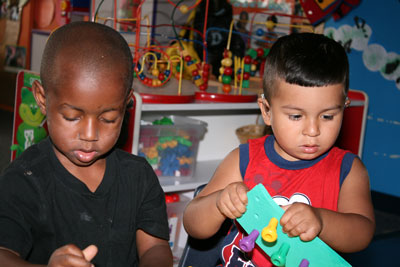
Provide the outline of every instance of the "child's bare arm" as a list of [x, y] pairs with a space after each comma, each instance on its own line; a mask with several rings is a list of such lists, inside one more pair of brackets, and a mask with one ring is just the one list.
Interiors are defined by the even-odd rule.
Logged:
[[[97, 253], [97, 248], [92, 245], [88, 247], [82, 251], [74, 245], [66, 245], [54, 251], [49, 260], [48, 267], [61, 267], [65, 266], [84, 267], [90, 267], [94, 266], [90, 262], [94, 257]], [[22, 259], [19, 254], [11, 250], [4, 248], [0, 247], [0, 261], [4, 267], [8, 266], [17, 267], [38, 267], [43, 265], [32, 264]]]
[[3, 267], [38, 267], [42, 265], [34, 265], [27, 262], [20, 258], [19, 254], [13, 251], [6, 248], [0, 247], [0, 261]]
[[369, 178], [366, 168], [360, 160], [356, 158], [353, 163], [352, 168], [342, 185], [339, 196], [338, 207], [338, 213], [322, 212], [324, 226], [320, 235], [323, 240], [329, 244], [335, 249], [342, 252], [353, 252], [361, 250], [368, 246], [373, 236], [375, 229], [375, 220], [370, 191]]
[[234, 218], [241, 216], [246, 210], [247, 198], [246, 192], [247, 188], [243, 183], [239, 168], [239, 150], [235, 149], [224, 159], [218, 167], [212, 178], [205, 188], [190, 202], [185, 211], [183, 220], [185, 228], [189, 235], [198, 238], [206, 238], [210, 237], [218, 231], [221, 225], [227, 217]]
[[137, 248], [139, 257], [139, 266], [143, 267], [148, 266], [173, 267], [173, 262], [172, 253], [169, 245], [167, 241], [153, 236], [139, 229], [136, 233]]
[[375, 228], [375, 222], [373, 208], [370, 196], [369, 180], [367, 172], [364, 166], [360, 160], [356, 158], [353, 163], [352, 168], [341, 187], [338, 204], [338, 213], [325, 209], [314, 208], [304, 204], [296, 203], [285, 209], [285, 213], [281, 219], [281, 223], [283, 230], [291, 236], [298, 236], [305, 241], [312, 240], [317, 235], [335, 250], [348, 253], [362, 250], [371, 242]]

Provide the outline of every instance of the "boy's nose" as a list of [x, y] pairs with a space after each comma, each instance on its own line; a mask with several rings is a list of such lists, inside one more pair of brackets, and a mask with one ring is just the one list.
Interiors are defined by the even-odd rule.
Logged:
[[88, 118], [83, 120], [83, 124], [80, 130], [80, 139], [86, 141], [97, 141], [98, 139], [98, 129], [97, 124], [95, 119]]
[[319, 125], [318, 120], [312, 119], [308, 119], [305, 126], [303, 129], [303, 134], [306, 135], [313, 137], [318, 136], [320, 133]]

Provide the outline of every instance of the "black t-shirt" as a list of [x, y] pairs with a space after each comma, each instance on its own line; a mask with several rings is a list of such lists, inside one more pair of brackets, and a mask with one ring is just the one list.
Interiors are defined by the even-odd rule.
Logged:
[[168, 240], [169, 232], [164, 193], [153, 170], [144, 158], [138, 157], [117, 149], [112, 151], [106, 158], [106, 169], [102, 182], [93, 194], [85, 185], [66, 170], [57, 159], [52, 147], [51, 140], [47, 139], [29, 148], [11, 164], [0, 177], [0, 246], [8, 248], [19, 253], [21, 257], [32, 263], [47, 264], [50, 256], [56, 249], [67, 244], [74, 244], [83, 249], [90, 244], [94, 244], [99, 248], [99, 252], [92, 261], [96, 267], [107, 266], [138, 266], [138, 259], [136, 245], [136, 232], [139, 228], [151, 235]]

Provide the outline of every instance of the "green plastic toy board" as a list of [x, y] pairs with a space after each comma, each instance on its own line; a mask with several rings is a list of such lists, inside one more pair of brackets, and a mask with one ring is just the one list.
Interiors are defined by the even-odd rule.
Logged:
[[[352, 266], [347, 262], [338, 254], [321, 240], [317, 236], [314, 240], [307, 242], [302, 241], [299, 237], [290, 237], [286, 234], [282, 232], [282, 228], [278, 222], [277, 229], [277, 237], [276, 241], [270, 243], [263, 240], [260, 233], [255, 241], [258, 246], [266, 253], [270, 256], [274, 253], [278, 252], [280, 248], [289, 247], [286, 257], [284, 266], [289, 267], [298, 267], [305, 258], [309, 262], [309, 266]], [[246, 212], [236, 220], [249, 235], [255, 229], [261, 233], [263, 229], [267, 226], [272, 218], [276, 218], [279, 222], [284, 212], [275, 202], [262, 184], [259, 184], [247, 193], [248, 199], [248, 204]]]

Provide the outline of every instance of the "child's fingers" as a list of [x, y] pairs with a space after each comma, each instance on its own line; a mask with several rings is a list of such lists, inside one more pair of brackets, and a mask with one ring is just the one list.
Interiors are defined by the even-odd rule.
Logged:
[[85, 259], [88, 261], [90, 261], [94, 258], [98, 251], [98, 248], [94, 245], [90, 245], [87, 247], [82, 251]]
[[244, 205], [247, 205], [248, 200], [247, 195], [248, 188], [243, 184], [242, 185], [238, 185], [237, 189], [237, 193], [240, 200]]

